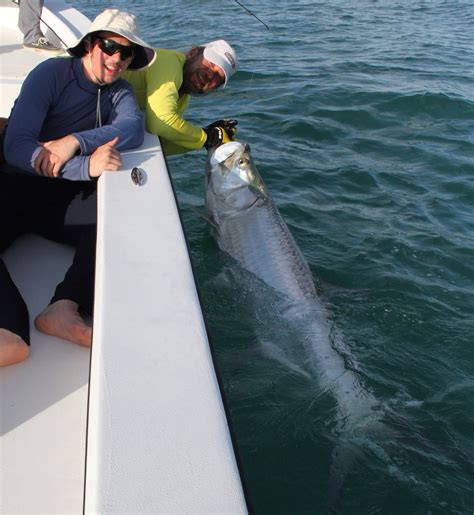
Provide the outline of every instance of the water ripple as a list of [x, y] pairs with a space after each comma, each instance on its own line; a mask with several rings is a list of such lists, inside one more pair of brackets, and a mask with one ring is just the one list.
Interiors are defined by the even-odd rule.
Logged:
[[[345, 441], [346, 457], [357, 456], [351, 471], [341, 480], [339, 500], [328, 507], [331, 462], [336, 443], [337, 414], [332, 396], [318, 390], [307, 364], [293, 344], [299, 338], [271, 316], [270, 297], [261, 292], [262, 306], [256, 308], [249, 300], [260, 288], [237, 270], [233, 262], [216, 250], [203, 224], [185, 204], [203, 197], [203, 153], [169, 159], [178, 194], [238, 440], [256, 514], [322, 513], [325, 509], [337, 513], [473, 513], [474, 418], [472, 411], [474, 364], [474, 140], [473, 3], [469, 1], [343, 0], [245, 3], [271, 28], [267, 30], [233, 1], [189, 0], [180, 1], [116, 0], [115, 6], [136, 11], [146, 39], [160, 46], [185, 49], [194, 44], [224, 36], [236, 46], [242, 65], [226, 90], [193, 100], [187, 116], [203, 125], [219, 118], [232, 117], [239, 119], [239, 138], [251, 144], [254, 160], [314, 273], [321, 280], [321, 293], [335, 327], [339, 328], [362, 381], [383, 406], [385, 433]], [[77, 0], [91, 17], [104, 7], [101, 0]], [[266, 327], [267, 339], [258, 337]]]

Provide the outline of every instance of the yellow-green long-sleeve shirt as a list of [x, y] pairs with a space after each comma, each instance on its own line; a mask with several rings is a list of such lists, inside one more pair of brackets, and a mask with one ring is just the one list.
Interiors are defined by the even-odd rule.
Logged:
[[122, 75], [132, 86], [141, 109], [145, 110], [146, 130], [159, 136], [162, 142], [164, 153], [168, 155], [183, 153], [188, 151], [202, 148], [206, 140], [206, 134], [200, 127], [188, 122], [181, 116], [189, 104], [190, 98], [189, 94], [179, 95], [179, 90], [183, 81], [183, 67], [186, 58], [184, 54], [175, 50], [161, 49], [156, 49], [157, 58], [151, 66], [141, 71], [125, 71]]

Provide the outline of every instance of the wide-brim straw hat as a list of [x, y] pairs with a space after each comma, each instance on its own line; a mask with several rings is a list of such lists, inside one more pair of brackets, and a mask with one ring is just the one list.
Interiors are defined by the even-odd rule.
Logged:
[[147, 67], [152, 64], [156, 57], [156, 52], [151, 46], [140, 38], [135, 15], [116, 9], [106, 9], [98, 15], [91, 24], [87, 33], [83, 36], [73, 45], [67, 49], [68, 53], [75, 57], [82, 57], [86, 51], [84, 43], [86, 38], [91, 34], [105, 31], [114, 33], [124, 37], [135, 45], [135, 55], [127, 69], [139, 70]]

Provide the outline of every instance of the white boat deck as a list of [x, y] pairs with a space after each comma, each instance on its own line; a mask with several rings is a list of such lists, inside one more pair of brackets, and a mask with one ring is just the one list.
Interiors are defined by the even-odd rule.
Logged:
[[[32, 324], [32, 342], [30, 359], [21, 364], [0, 369], [0, 432], [1, 436], [0, 459], [0, 513], [78, 513], [82, 511], [84, 485], [87, 403], [90, 351], [76, 345], [45, 336], [37, 331]], [[48, 242], [38, 237], [31, 236], [17, 241], [4, 257], [11, 274], [29, 306], [31, 321], [47, 305], [56, 285], [62, 278], [72, 254], [72, 249]], [[31, 259], [32, 248], [35, 258]], [[45, 270], [44, 263], [49, 265]]]
[[[142, 148], [124, 154], [124, 171], [104, 174], [99, 183], [99, 216], [93, 351], [39, 333], [31, 323], [32, 346], [29, 359], [24, 363], [0, 369], [0, 513], [243, 513], [247, 509], [210, 351], [185, 240], [159, 140], [149, 134]], [[29, 235], [20, 239], [2, 256], [27, 303], [32, 320], [44, 308], [72, 259], [72, 249]], [[27, 70], [51, 54], [23, 49], [16, 25], [17, 6], [5, 0], [0, 0], [0, 81], [2, 89], [0, 115], [7, 117]], [[82, 30], [89, 24], [81, 14], [59, 0], [46, 1], [44, 15], [65, 41], [74, 39], [70, 19]], [[129, 172], [137, 165], [145, 172], [146, 182], [141, 187], [133, 184]]]

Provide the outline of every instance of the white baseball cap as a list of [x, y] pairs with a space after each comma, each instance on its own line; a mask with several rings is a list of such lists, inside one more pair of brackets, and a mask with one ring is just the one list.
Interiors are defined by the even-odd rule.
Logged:
[[238, 70], [238, 60], [235, 51], [225, 40], [221, 39], [221, 40], [212, 41], [204, 45], [204, 49], [203, 54], [205, 59], [218, 66], [224, 71], [225, 79], [223, 87], [225, 87], [230, 77]]
[[156, 57], [156, 52], [151, 46], [140, 38], [135, 15], [116, 9], [104, 9], [94, 20], [91, 24], [87, 33], [83, 36], [73, 45], [67, 49], [68, 53], [75, 57], [82, 57], [85, 52], [84, 41], [90, 34], [103, 31], [111, 32], [124, 37], [135, 45], [135, 54], [128, 68], [131, 70], [139, 70], [147, 67], [152, 64]]

